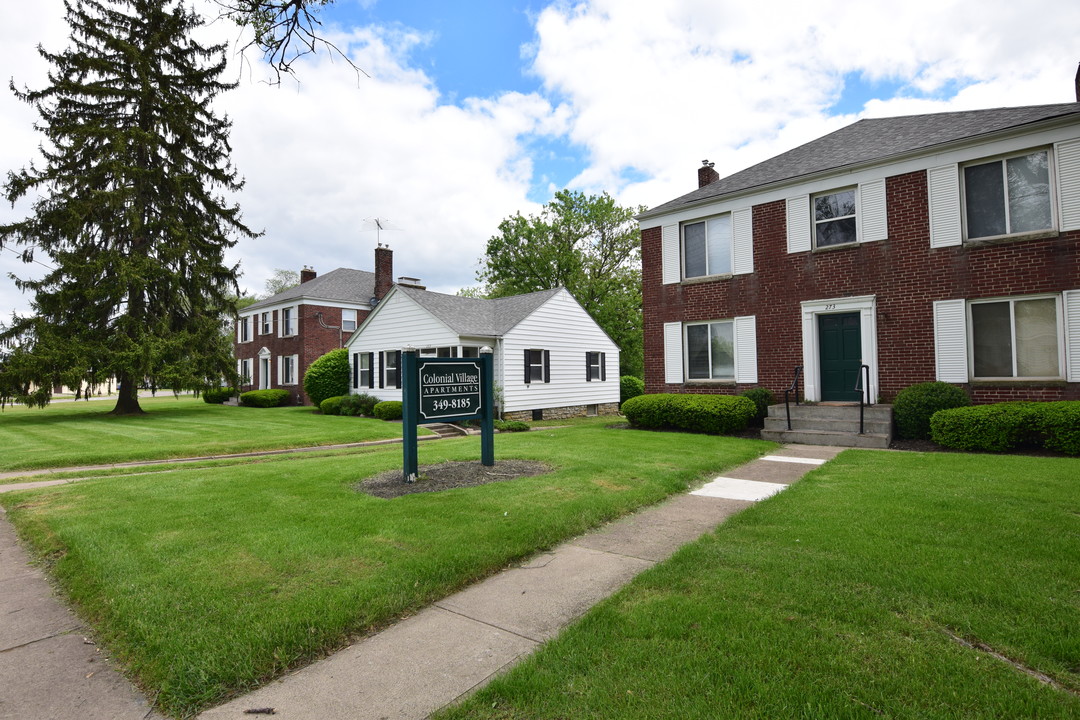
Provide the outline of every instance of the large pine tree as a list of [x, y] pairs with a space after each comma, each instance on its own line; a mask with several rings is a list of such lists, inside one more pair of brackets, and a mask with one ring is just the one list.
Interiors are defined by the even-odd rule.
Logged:
[[[4, 362], [0, 392], [20, 401], [45, 404], [52, 384], [98, 383], [114, 375], [119, 382], [115, 414], [140, 413], [137, 391], [145, 382], [157, 388], [194, 389], [235, 373], [230, 344], [222, 339], [222, 318], [230, 313], [229, 299], [237, 293], [236, 267], [225, 264], [224, 252], [241, 236], [255, 236], [243, 223], [237, 205], [226, 202], [221, 193], [243, 187], [229, 160], [229, 122], [215, 115], [210, 105], [216, 96], [234, 86], [218, 80], [225, 66], [224, 46], [204, 47], [190, 37], [202, 20], [181, 3], [167, 0], [64, 0], [71, 32], [70, 47], [59, 54], [38, 50], [51, 65], [48, 88], [13, 92], [39, 112], [44, 162], [9, 174], [4, 189], [11, 203], [25, 196], [35, 197], [29, 218], [0, 227], [0, 241], [22, 246], [25, 261], [46, 256], [53, 269], [40, 279], [18, 281], [19, 287], [34, 294], [32, 317], [13, 319], [0, 335], [10, 350]], [[25, 392], [37, 385], [37, 395]]]

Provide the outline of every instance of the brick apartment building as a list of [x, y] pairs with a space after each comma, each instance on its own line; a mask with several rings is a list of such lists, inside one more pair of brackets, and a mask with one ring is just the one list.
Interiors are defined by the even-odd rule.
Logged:
[[978, 403], [1015, 399], [1080, 399], [1080, 80], [1077, 103], [863, 120], [723, 179], [707, 162], [698, 171], [699, 189], [641, 214], [646, 392], [738, 392], [759, 385], [781, 394], [801, 367], [806, 399], [815, 401], [859, 400], [858, 377], [869, 375], [868, 400], [888, 400], [909, 384], [936, 379], [964, 386]]
[[[241, 390], [279, 388], [290, 391], [294, 405], [309, 402], [303, 391], [303, 376], [312, 362], [332, 350], [343, 347], [353, 332], [394, 285], [392, 251], [381, 243], [375, 250], [375, 272], [340, 267], [321, 276], [306, 266], [300, 273], [301, 284], [248, 306], [238, 315], [234, 348], [238, 373], [242, 379]], [[399, 282], [410, 283], [417, 287], [413, 278], [400, 278]]]

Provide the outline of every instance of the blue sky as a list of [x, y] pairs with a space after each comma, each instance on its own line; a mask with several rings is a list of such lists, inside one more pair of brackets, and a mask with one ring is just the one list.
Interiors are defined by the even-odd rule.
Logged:
[[[865, 2], [854, 13], [849, 0], [818, 0], [812, 15], [796, 0], [751, 4], [722, 0], [485, 0], [451, 3], [428, 0], [339, 0], [321, 13], [326, 34], [371, 77], [358, 77], [325, 51], [296, 63], [297, 77], [274, 87], [258, 57], [232, 58], [229, 78], [240, 82], [215, 105], [232, 120], [233, 163], [248, 185], [235, 199], [261, 238], [238, 243], [228, 257], [241, 264], [243, 289], [259, 294], [275, 269], [311, 265], [320, 273], [339, 267], [371, 269], [376, 238], [364, 220], [384, 217], [398, 229], [381, 236], [394, 249], [396, 274], [419, 277], [432, 289], [449, 293], [474, 284], [477, 261], [501, 220], [516, 213], [532, 214], [560, 188], [609, 193], [626, 206], [656, 206], [696, 188], [696, 169], [705, 157], [725, 176], [862, 118], [1073, 101], [1080, 4], [1049, 0], [909, 0], [905, 3]], [[67, 45], [62, 0], [0, 3], [0, 66], [19, 86], [42, 87], [47, 69], [33, 51], [38, 42], [55, 51]], [[37, 155], [33, 112], [0, 89], [0, 175], [24, 166]], [[35, 276], [7, 249], [0, 251], [0, 317], [29, 306], [6, 275]], [[205, 29], [205, 39], [242, 45], [235, 28], [219, 22]], [[28, 210], [25, 201], [14, 208], [0, 206], [0, 221], [15, 219]], [[192, 0], [204, 12], [211, 0]]]

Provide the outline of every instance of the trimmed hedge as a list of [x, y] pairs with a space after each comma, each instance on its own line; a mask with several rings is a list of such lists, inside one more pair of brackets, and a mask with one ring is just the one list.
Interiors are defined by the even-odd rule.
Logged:
[[401, 401], [383, 401], [376, 404], [373, 409], [373, 413], [376, 418], [389, 421], [392, 420], [401, 420], [403, 412]]
[[1080, 455], [1080, 401], [1062, 401], [1058, 402], [1010, 402], [942, 410], [934, 414], [930, 422], [932, 440], [942, 446], [954, 449], [1002, 452], [1026, 446], [1042, 448], [1072, 455]]
[[371, 395], [362, 393], [363, 394], [348, 395], [342, 402], [340, 410], [340, 415], [351, 416], [374, 416], [374, 408], [380, 401], [378, 398]]
[[767, 415], [769, 406], [775, 402], [774, 394], [768, 389], [763, 387], [754, 387], [739, 394], [749, 399], [756, 405], [756, 412], [753, 420], [754, 426], [762, 426]]
[[348, 396], [335, 396], [324, 399], [319, 405], [320, 411], [325, 415], [331, 415], [336, 416], [341, 414], [341, 406], [343, 401]]
[[678, 429], [713, 434], [722, 434], [743, 431], [755, 415], [757, 408], [752, 400], [740, 396], [693, 394], [654, 394], [635, 397], [623, 404], [622, 412], [633, 427], [652, 429]]
[[214, 388], [203, 391], [202, 396], [205, 403], [212, 404], [222, 404], [235, 395], [237, 391], [233, 388]]
[[630, 399], [644, 394], [645, 388], [643, 380], [635, 376], [628, 375], [620, 376], [620, 403], [623, 403]]
[[341, 348], [329, 352], [312, 362], [305, 374], [303, 380], [304, 390], [314, 404], [321, 407], [322, 401], [328, 398], [338, 396], [344, 396], [349, 393], [350, 373], [347, 349]]
[[239, 397], [241, 405], [252, 407], [260, 407], [265, 408], [283, 406], [288, 403], [290, 396], [288, 391], [283, 389], [264, 389], [262, 390], [255, 390], [243, 393]]
[[970, 406], [972, 401], [964, 389], [944, 382], [925, 382], [909, 386], [898, 393], [893, 404], [893, 412], [897, 433], [901, 438], [916, 439], [929, 439], [931, 435], [930, 419], [938, 410]]
[[495, 419], [493, 423], [494, 428], [502, 432], [521, 432], [530, 430], [530, 425], [523, 421], [506, 421]]

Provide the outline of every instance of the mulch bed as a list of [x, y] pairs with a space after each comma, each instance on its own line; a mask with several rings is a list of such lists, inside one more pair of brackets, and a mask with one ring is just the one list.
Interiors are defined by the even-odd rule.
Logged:
[[452, 462], [420, 466], [416, 482], [406, 484], [402, 470], [387, 471], [356, 484], [354, 489], [380, 498], [389, 499], [415, 493], [434, 492], [457, 488], [470, 487], [544, 474], [552, 471], [551, 467], [541, 462], [509, 459], [496, 462], [494, 466], [483, 466], [480, 461]]

